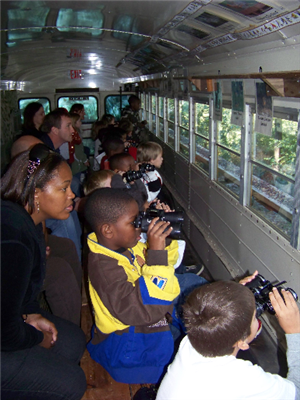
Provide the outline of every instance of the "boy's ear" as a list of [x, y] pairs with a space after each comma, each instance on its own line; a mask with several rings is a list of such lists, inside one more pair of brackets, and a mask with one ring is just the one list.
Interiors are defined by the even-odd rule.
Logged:
[[245, 341], [247, 340], [239, 340], [236, 344], [236, 345], [240, 351], [241, 350], [244, 351], [249, 349], [249, 344]]
[[104, 237], [110, 239], [113, 237], [113, 230], [111, 225], [109, 224], [103, 224], [101, 227], [101, 233], [103, 236]]

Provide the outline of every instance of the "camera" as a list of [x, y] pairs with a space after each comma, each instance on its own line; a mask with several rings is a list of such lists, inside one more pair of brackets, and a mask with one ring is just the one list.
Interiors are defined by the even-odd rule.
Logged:
[[158, 217], [160, 221], [165, 221], [169, 222], [172, 227], [172, 231], [168, 237], [172, 239], [181, 239], [181, 230], [184, 219], [182, 211], [176, 212], [167, 212], [167, 213], [162, 210], [152, 209], [154, 208], [150, 208], [145, 212], [140, 212], [134, 222], [134, 226], [137, 228], [141, 228], [141, 232], [147, 232], [149, 225], [154, 218]]
[[123, 180], [125, 183], [129, 183], [141, 178], [148, 172], [150, 171], [154, 171], [155, 170], [155, 166], [151, 164], [147, 163], [144, 163], [139, 166], [139, 170], [137, 171], [131, 171], [133, 170], [128, 171], [122, 175]]
[[264, 278], [262, 275], [258, 274], [253, 280], [245, 285], [253, 292], [255, 298], [256, 310], [256, 316], [259, 317], [263, 312], [267, 310], [270, 314], [274, 315], [275, 313], [273, 307], [269, 298], [269, 294], [275, 286], [283, 299], [284, 299], [282, 293], [281, 294], [282, 289], [290, 292], [293, 296], [296, 301], [298, 300], [298, 296], [294, 290], [290, 288], [283, 288], [281, 285], [287, 282], [283, 281], [273, 286], [272, 283]]

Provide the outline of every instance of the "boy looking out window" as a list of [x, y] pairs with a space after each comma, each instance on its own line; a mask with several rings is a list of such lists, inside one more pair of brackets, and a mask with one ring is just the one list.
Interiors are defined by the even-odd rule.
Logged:
[[279, 322], [285, 332], [288, 346], [287, 358], [290, 370], [286, 379], [274, 374], [266, 373], [262, 368], [247, 361], [235, 358], [239, 350], [247, 350], [251, 342], [257, 334], [259, 325], [256, 316], [256, 310], [254, 296], [250, 289], [235, 282], [224, 282], [220, 281], [202, 286], [194, 290], [188, 298], [184, 307], [184, 317], [187, 330], [187, 335], [182, 341], [174, 362], [170, 365], [158, 391], [157, 400], [180, 400], [185, 399], [194, 400], [198, 399], [213, 400], [217, 399], [228, 400], [253, 399], [260, 400], [292, 400], [300, 398], [300, 316], [298, 307], [291, 293], [283, 290], [283, 300], [275, 287], [269, 297]]
[[178, 254], [178, 247], [175, 240], [166, 248], [165, 238], [172, 232], [169, 223], [156, 218], [150, 223], [148, 231], [148, 244], [140, 243], [140, 229], [135, 228], [134, 222], [139, 212], [137, 202], [127, 193], [119, 189], [101, 188], [92, 193], [87, 201], [85, 209], [86, 220], [94, 232], [88, 236], [88, 244], [91, 251], [88, 262], [90, 294], [95, 313], [95, 326], [92, 339], [87, 346], [92, 358], [103, 366], [115, 380], [126, 383], [157, 383], [173, 354], [174, 343], [165, 315], [173, 311], [173, 301], [179, 294], [179, 285], [174, 273], [174, 267]]

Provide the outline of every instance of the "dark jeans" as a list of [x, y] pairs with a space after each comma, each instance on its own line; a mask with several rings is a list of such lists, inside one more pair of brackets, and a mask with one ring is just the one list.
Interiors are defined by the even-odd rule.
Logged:
[[46, 263], [46, 274], [43, 289], [45, 293], [47, 301], [54, 315], [72, 322], [79, 326], [80, 325], [81, 305], [82, 301], [81, 294], [82, 268], [79, 261], [75, 245], [72, 240], [51, 235], [48, 235], [48, 241], [51, 251]]
[[74, 209], [70, 214], [69, 218], [65, 220], [49, 219], [46, 220], [46, 227], [51, 229], [53, 235], [60, 237], [67, 238], [71, 239], [74, 243], [78, 254], [79, 260], [81, 260], [81, 238], [82, 232], [76, 209], [75, 211]]
[[[196, 288], [209, 283], [205, 278], [196, 275], [191, 273], [177, 274], [175, 273], [179, 283], [180, 289], [180, 294], [173, 302], [175, 311], [175, 315], [173, 319], [173, 324], [170, 324], [170, 330], [173, 336], [174, 342], [181, 338], [184, 333], [185, 336], [186, 332], [182, 318], [182, 306], [184, 303], [187, 296]], [[176, 315], [177, 321], [175, 318]]]
[[12, 352], [1, 352], [1, 400], [80, 400], [86, 389], [86, 379], [83, 371], [78, 364], [81, 358], [85, 348], [85, 336], [82, 330], [74, 324], [54, 316], [46, 312], [42, 312], [43, 316], [54, 323], [58, 331], [58, 339], [54, 347], [50, 349], [46, 349], [38, 345], [28, 349]]

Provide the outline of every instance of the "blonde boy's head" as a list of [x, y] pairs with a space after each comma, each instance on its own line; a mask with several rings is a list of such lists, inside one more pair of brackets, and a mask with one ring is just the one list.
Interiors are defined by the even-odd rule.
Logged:
[[85, 196], [87, 196], [97, 189], [111, 186], [111, 179], [114, 174], [116, 173], [110, 170], [100, 170], [102, 171], [97, 171], [92, 174], [88, 179], [84, 185], [84, 192]]
[[137, 149], [137, 162], [149, 162], [155, 160], [158, 156], [162, 154], [162, 148], [158, 143], [149, 141], [150, 142], [142, 143], [140, 144]]

